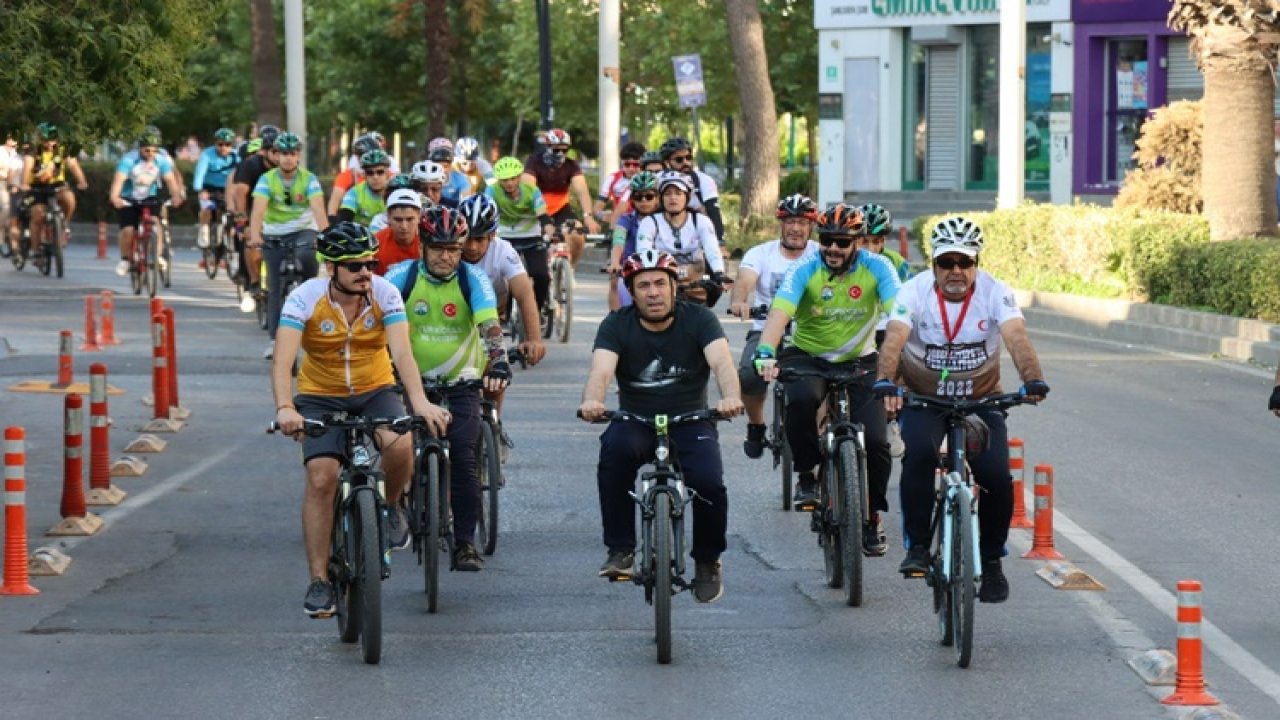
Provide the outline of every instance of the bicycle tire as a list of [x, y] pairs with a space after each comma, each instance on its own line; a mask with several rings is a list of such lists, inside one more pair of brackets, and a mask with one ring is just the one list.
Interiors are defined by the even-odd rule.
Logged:
[[443, 532], [442, 524], [441, 491], [440, 455], [434, 451], [425, 454], [423, 462], [425, 472], [421, 473], [418, 479], [422, 484], [424, 522], [421, 550], [421, 558], [424, 576], [424, 587], [427, 598], [426, 606], [428, 614], [437, 612], [438, 603], [440, 568], [440, 538]]
[[793, 459], [789, 445], [786, 440], [785, 431], [785, 413], [784, 394], [775, 391], [773, 406], [772, 437], [771, 445], [773, 449], [774, 459], [774, 466], [780, 469], [782, 497], [781, 502], [783, 511], [790, 512], [793, 508]]
[[836, 514], [835, 505], [842, 496], [838, 486], [838, 476], [833, 462], [824, 458], [822, 465], [823, 469], [819, 503], [813, 511], [819, 524], [820, 540], [823, 549], [826, 584], [831, 589], [841, 589], [844, 583], [842, 549], [840, 535], [836, 526], [832, 521]]
[[665, 492], [659, 492], [655, 495], [653, 534], [653, 603], [655, 619], [655, 631], [657, 650], [657, 662], [661, 664], [670, 664], [672, 655], [671, 603], [672, 599], [672, 568], [674, 560], [672, 524], [671, 519], [671, 496]]
[[172, 246], [170, 234], [167, 226], [163, 226], [159, 236], [161, 240], [161, 246], [157, 252], [158, 258], [163, 261], [157, 264], [160, 279], [166, 289], [171, 287], [172, 271]]
[[53, 267], [54, 273], [57, 278], [64, 278], [64, 254], [62, 242], [66, 228], [65, 220], [60, 211], [56, 213], [51, 213], [53, 236], [52, 242], [49, 246], [50, 252], [47, 260]]
[[334, 551], [330, 566], [330, 578], [334, 585], [337, 608], [336, 616], [341, 643], [354, 643], [359, 641], [362, 615], [360, 600], [354, 584], [354, 559], [358, 551], [357, 540], [355, 536], [354, 505], [338, 499], [340, 510], [337, 515], [334, 531]]
[[17, 248], [12, 252], [11, 259], [12, 264], [17, 271], [22, 271], [25, 267], [27, 260], [28, 246], [25, 228], [20, 227], [19, 231]]
[[382, 558], [378, 506], [374, 489], [363, 489], [356, 492], [354, 497], [356, 550], [354, 561], [354, 584], [360, 607], [360, 641], [363, 659], [368, 664], [376, 664], [380, 661], [382, 641]]
[[207, 228], [211, 237], [206, 247], [201, 248], [202, 260], [205, 262], [204, 271], [208, 279], [214, 279], [217, 274], [219, 259], [221, 248], [221, 226], [218, 227], [218, 232], [216, 236], [214, 234], [214, 227], [210, 225], [197, 226], [197, 232], [199, 232], [201, 227]]
[[150, 297], [155, 297], [158, 290], [160, 277], [159, 276], [158, 251], [156, 247], [157, 241], [157, 237], [152, 237], [146, 248], [145, 272], [146, 278], [145, 283]]
[[967, 668], [971, 662], [973, 637], [975, 592], [975, 550], [971, 537], [973, 518], [967, 492], [959, 492], [953, 501], [954, 516], [951, 530], [952, 558], [952, 580], [950, 587], [957, 665], [962, 668]]
[[477, 452], [479, 479], [481, 486], [480, 511], [478, 515], [479, 525], [476, 531], [483, 540], [483, 553], [487, 556], [494, 555], [498, 537], [499, 507], [499, 492], [501, 485], [501, 471], [499, 440], [494, 427], [490, 422], [482, 420], [480, 436]]
[[839, 469], [841, 492], [840, 521], [838, 525], [841, 541], [844, 598], [847, 606], [860, 607], [863, 601], [863, 559], [862, 544], [863, 524], [865, 516], [865, 475], [863, 464], [859, 462], [854, 439], [846, 439], [837, 444], [837, 464]]
[[558, 292], [556, 298], [557, 308], [556, 319], [556, 334], [561, 343], [569, 343], [573, 314], [574, 279], [571, 265], [568, 261], [563, 259], [557, 263], [557, 273], [561, 279], [557, 282]]
[[46, 242], [51, 230], [51, 213], [48, 213], [44, 225], [45, 238], [37, 238], [33, 244], [35, 248], [37, 259], [41, 261], [36, 263], [36, 267], [43, 276], [49, 276], [52, 269], [50, 259], [52, 255], [48, 242]]

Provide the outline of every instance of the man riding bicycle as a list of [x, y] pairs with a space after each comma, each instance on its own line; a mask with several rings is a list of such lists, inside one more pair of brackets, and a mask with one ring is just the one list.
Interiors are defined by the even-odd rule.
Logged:
[[[31, 237], [46, 242], [44, 228], [48, 203], [56, 198], [68, 228], [76, 205], [76, 197], [65, 180], [68, 169], [76, 180], [76, 188], [83, 191], [88, 187], [84, 174], [76, 157], [66, 155], [65, 148], [61, 145], [59, 129], [51, 123], [43, 122], [38, 125], [36, 134], [37, 144], [25, 159], [20, 185], [30, 204], [30, 223]], [[67, 238], [54, 238], [54, 242], [65, 243]], [[42, 257], [41, 253], [36, 253], [37, 259]]]
[[[841, 372], [870, 371], [852, 392], [854, 398], [863, 393], [866, 401], [851, 409], [852, 419], [864, 427], [871, 515], [863, 530], [863, 552], [870, 557], [886, 553], [886, 539], [879, 513], [889, 510], [886, 495], [891, 466], [883, 405], [872, 401], [870, 390], [877, 358], [873, 332], [882, 308], [890, 307], [900, 286], [892, 267], [883, 257], [860, 251], [857, 244], [865, 223], [859, 208], [839, 203], [828, 208], [817, 218], [819, 253], [802, 262], [795, 262], [787, 271], [773, 300], [755, 352], [755, 366], [766, 381], [776, 380], [779, 364], [799, 370]], [[812, 509], [818, 498], [818, 480], [814, 473], [821, 460], [816, 414], [826, 392], [826, 382], [820, 378], [806, 378], [786, 384], [786, 435], [798, 474], [794, 498], [796, 509]], [[776, 348], [788, 323], [794, 319], [793, 344], [778, 354]]]
[[376, 148], [364, 154], [361, 158], [361, 165], [365, 179], [348, 190], [343, 199], [337, 215], [340, 221], [353, 221], [366, 226], [378, 215], [386, 211], [384, 192], [391, 178], [390, 159], [386, 153]]
[[[726, 417], [738, 416], [743, 410], [733, 358], [719, 322], [707, 308], [676, 299], [677, 263], [669, 254], [651, 249], [634, 254], [623, 264], [623, 277], [635, 304], [609, 314], [600, 324], [594, 343], [592, 362], [579, 411], [584, 420], [594, 421], [604, 416], [607, 387], [616, 375], [620, 409], [645, 416], [681, 414], [706, 408], [708, 376], [714, 371], [721, 397], [715, 408]], [[728, 502], [716, 426], [709, 421], [671, 427], [670, 433], [686, 485], [699, 496], [693, 503], [693, 530], [691, 554], [695, 562], [694, 596], [698, 602], [711, 603], [723, 595], [720, 556], [726, 548]], [[612, 422], [601, 436], [597, 480], [607, 557], [598, 574], [613, 579], [629, 575], [634, 561], [636, 507], [630, 495], [638, 469], [652, 459], [656, 440], [654, 430], [638, 423]]]
[[[557, 226], [579, 220], [570, 203], [571, 194], [577, 199], [589, 232], [596, 233], [601, 229], [591, 215], [592, 201], [586, 180], [577, 162], [567, 157], [571, 142], [569, 134], [562, 129], [554, 128], [542, 134], [539, 141], [544, 151], [529, 156], [525, 161], [522, 182], [536, 184], [545, 199], [552, 222]], [[569, 232], [566, 237], [572, 266], [576, 266], [585, 246], [585, 234], [578, 232]]]
[[118, 223], [120, 230], [119, 240], [120, 260], [116, 269], [117, 276], [126, 276], [132, 267], [136, 227], [141, 219], [141, 209], [134, 203], [158, 196], [161, 180], [166, 185], [175, 207], [182, 205], [183, 198], [173, 164], [159, 152], [160, 137], [151, 133], [144, 133], [139, 139], [136, 155], [123, 157], [116, 167], [109, 193], [111, 203], [117, 210]]
[[516, 158], [508, 156], [499, 159], [493, 168], [498, 184], [487, 187], [486, 194], [496, 202], [499, 212], [499, 235], [510, 242], [520, 255], [533, 282], [534, 293], [539, 312], [545, 307], [549, 294], [550, 278], [547, 249], [542, 238], [551, 236], [555, 229], [554, 220], [549, 214], [541, 192], [535, 184], [525, 180], [523, 164]]
[[227, 184], [233, 171], [239, 162], [239, 157], [234, 150], [235, 132], [228, 128], [221, 128], [214, 132], [215, 144], [202, 152], [196, 166], [192, 185], [198, 196], [200, 207], [198, 225], [197, 245], [201, 248], [209, 247], [212, 234], [210, 228], [218, 212], [226, 208], [226, 197]]
[[[235, 170], [232, 180], [229, 202], [236, 217], [238, 242], [244, 242], [249, 218], [255, 203], [252, 194], [261, 176], [276, 165], [277, 159], [274, 144], [281, 131], [273, 125], [263, 125], [259, 131], [259, 149], [257, 153], [244, 158]], [[257, 302], [266, 302], [266, 292], [261, 286], [262, 280], [259, 276], [262, 257], [261, 247], [251, 247], [245, 242], [240, 255], [244, 273], [245, 295], [241, 303], [241, 312], [253, 312]]]
[[[361, 225], [341, 222], [320, 234], [315, 252], [328, 268], [327, 277], [310, 279], [293, 291], [285, 302], [277, 337], [278, 349], [272, 367], [272, 386], [278, 426], [301, 442], [306, 481], [302, 510], [303, 535], [310, 578], [303, 609], [311, 618], [329, 617], [337, 610], [334, 589], [328, 575], [334, 500], [341, 468], [342, 432], [333, 430], [317, 438], [300, 434], [305, 421], [339, 411], [368, 417], [399, 417], [405, 412], [396, 392], [392, 364], [403, 381], [413, 414], [424, 418], [437, 436], [444, 433], [450, 414], [427, 401], [409, 343], [404, 305], [394, 285], [371, 272], [378, 243]], [[387, 524], [389, 545], [400, 550], [410, 543], [408, 520], [398, 504], [413, 472], [413, 443], [408, 437], [383, 429], [378, 434], [390, 511]], [[297, 395], [292, 395], [292, 372], [299, 347], [305, 351], [297, 377]]]
[[688, 140], [681, 137], [673, 137], [664, 142], [659, 148], [659, 156], [667, 168], [687, 176], [692, 192], [689, 204], [690, 208], [701, 212], [712, 222], [719, 244], [724, 245], [724, 227], [719, 202], [718, 188], [714, 179], [694, 166], [692, 148]]
[[[903, 286], [892, 309], [880, 355], [875, 392], [885, 398], [884, 409], [899, 412], [905, 449], [900, 483], [904, 532], [907, 554], [899, 569], [907, 577], [923, 575], [929, 567], [932, 511], [935, 496], [934, 473], [939, 464], [939, 445], [945, 434], [944, 418], [936, 409], [903, 408], [896, 380], [912, 393], [942, 398], [979, 398], [1003, 393], [1000, 385], [1001, 343], [1007, 346], [1023, 383], [1022, 389], [1031, 401], [1043, 400], [1049, 391], [1013, 292], [1003, 283], [978, 267], [984, 239], [980, 226], [959, 216], [942, 219], [931, 232], [933, 271], [917, 275]], [[990, 443], [985, 450], [966, 454], [975, 484], [982, 488], [979, 516], [982, 581], [978, 599], [996, 604], [1006, 600], [1010, 591], [1000, 564], [1014, 508], [1004, 411], [986, 411], [972, 416], [969, 421], [985, 425]]]
[[[731, 282], [724, 274], [725, 265], [712, 224], [698, 212], [691, 209], [689, 203], [692, 191], [688, 176], [681, 172], [667, 171], [659, 176], [657, 187], [662, 207], [661, 212], [643, 218], [637, 223], [636, 248], [640, 251], [653, 248], [672, 255], [679, 265], [681, 291], [692, 301], [704, 303], [709, 307], [714, 306], [723, 290]], [[710, 280], [718, 287], [698, 286], [703, 274], [709, 272]]]
[[[399, 288], [407, 309], [413, 355], [423, 376], [451, 381], [484, 376], [484, 390], [494, 393], [504, 390], [511, 376], [492, 287], [482, 269], [461, 262], [464, 242], [469, 231], [466, 219], [455, 210], [440, 205], [423, 211], [419, 234], [423, 245], [422, 260], [401, 262], [387, 273], [387, 280]], [[478, 473], [477, 445], [480, 433], [480, 402], [475, 388], [457, 387], [446, 390], [451, 417], [447, 432], [450, 454], [450, 494], [455, 544], [453, 567], [461, 571], [480, 571], [485, 563], [473, 543], [482, 493]]]

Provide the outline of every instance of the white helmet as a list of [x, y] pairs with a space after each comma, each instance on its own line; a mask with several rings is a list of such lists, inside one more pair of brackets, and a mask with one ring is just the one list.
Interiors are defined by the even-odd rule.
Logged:
[[947, 253], [956, 252], [975, 258], [983, 248], [984, 239], [982, 230], [977, 224], [960, 216], [952, 216], [939, 221], [935, 226], [931, 235], [932, 257], [936, 258]]
[[670, 170], [659, 173], [657, 188], [660, 194], [664, 192], [669, 186], [676, 186], [688, 195], [692, 193], [693, 188], [687, 175], [682, 172]]
[[468, 160], [475, 160], [479, 155], [479, 142], [473, 137], [464, 136], [457, 139], [454, 145], [454, 151], [457, 158]]
[[414, 181], [430, 183], [443, 183], [447, 175], [446, 169], [440, 164], [429, 160], [425, 160], [414, 164], [411, 169], [411, 177]]

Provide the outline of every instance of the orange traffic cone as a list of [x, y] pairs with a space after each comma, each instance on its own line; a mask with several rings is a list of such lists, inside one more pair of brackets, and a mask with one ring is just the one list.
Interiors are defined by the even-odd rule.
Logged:
[[1161, 701], [1165, 705], [1219, 705], [1219, 699], [1207, 692], [1203, 670], [1201, 627], [1202, 610], [1201, 605], [1201, 582], [1194, 580], [1183, 580], [1178, 582], [1177, 637], [1177, 659], [1176, 684], [1174, 692]]
[[5, 486], [5, 535], [3, 585], [0, 589], [0, 595], [34, 595], [40, 592], [29, 584], [28, 551], [25, 504], [25, 475], [24, 428], [15, 426], [5, 428], [4, 480]]

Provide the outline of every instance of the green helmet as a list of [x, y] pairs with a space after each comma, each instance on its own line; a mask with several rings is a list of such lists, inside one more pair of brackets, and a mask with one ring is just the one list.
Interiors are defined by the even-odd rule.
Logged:
[[40, 141], [59, 140], [59, 130], [55, 124], [48, 122], [42, 122], [37, 127], [37, 136]]
[[245, 156], [257, 153], [262, 149], [262, 140], [259, 138], [254, 138], [248, 142], [245, 148]]
[[495, 177], [499, 180], [509, 180], [519, 177], [524, 171], [524, 164], [518, 159], [511, 156], [506, 156], [501, 158], [494, 164], [493, 169]]
[[335, 224], [321, 233], [316, 242], [316, 255], [320, 261], [337, 262], [367, 256], [376, 253], [379, 247], [379, 240], [364, 226], [354, 222], [347, 221]]
[[279, 152], [295, 152], [299, 150], [302, 144], [298, 135], [290, 132], [283, 132], [274, 140], [274, 148]]
[[378, 166], [390, 166], [390, 158], [387, 153], [380, 149], [373, 149], [363, 154], [360, 158], [360, 164], [362, 168], [368, 168]]
[[890, 212], [881, 205], [874, 203], [867, 203], [862, 206], [862, 210], [866, 227], [865, 233], [869, 235], [880, 235], [889, 232], [892, 228], [892, 218]]
[[406, 173], [401, 173], [392, 177], [386, 188], [386, 193], [388, 197], [392, 191], [402, 189], [413, 189], [413, 179], [411, 175]]
[[158, 147], [161, 143], [161, 139], [160, 135], [147, 129], [139, 136], [137, 145], [140, 147]]
[[215, 131], [214, 136], [215, 141], [222, 143], [232, 143], [235, 139], [235, 133], [233, 130], [224, 127]]
[[631, 177], [629, 185], [632, 192], [636, 192], [648, 190], [657, 190], [658, 184], [658, 178], [657, 174], [647, 171], [642, 171]]

